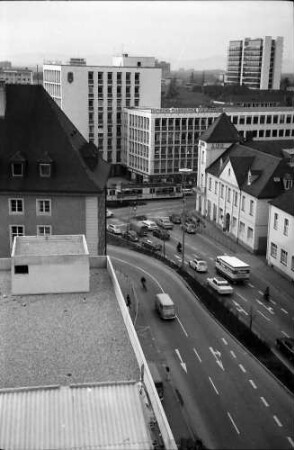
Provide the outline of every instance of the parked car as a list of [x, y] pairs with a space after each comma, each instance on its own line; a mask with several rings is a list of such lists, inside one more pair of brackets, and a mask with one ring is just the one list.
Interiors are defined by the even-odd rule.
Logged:
[[161, 229], [157, 227], [157, 228], [153, 230], [153, 236], [154, 236], [160, 239], [165, 241], [170, 239], [170, 234], [167, 230]]
[[155, 222], [155, 221], [147, 219], [148, 220], [142, 220], [142, 223], [147, 226], [147, 227], [149, 230], [153, 230], [158, 229], [158, 225]]
[[222, 295], [226, 295], [231, 294], [233, 293], [233, 289], [231, 285], [229, 284], [227, 280], [222, 277], [217, 276], [212, 278], [207, 278], [207, 284], [219, 294]]
[[186, 233], [191, 234], [195, 234], [196, 232], [196, 228], [194, 224], [189, 222], [187, 222], [182, 225], [182, 228]]
[[173, 229], [173, 225], [169, 218], [170, 217], [160, 217], [156, 219], [156, 222], [159, 227], [166, 229]]
[[198, 272], [207, 272], [207, 265], [206, 261], [203, 260], [198, 257], [194, 257], [194, 259], [189, 261], [189, 266], [193, 269]]
[[183, 188], [182, 191], [185, 196], [189, 195], [193, 195], [194, 192], [192, 188]]
[[281, 337], [281, 338], [276, 339], [276, 346], [279, 351], [286, 357], [291, 361], [294, 362], [294, 338]]
[[111, 210], [107, 209], [106, 210], [106, 218], [110, 218], [114, 216], [113, 212]]
[[160, 243], [156, 243], [148, 239], [145, 239], [141, 241], [142, 246], [150, 250], [155, 251], [161, 251], [162, 249], [162, 245]]
[[175, 224], [181, 224], [181, 215], [179, 214], [174, 213], [172, 214], [171, 214], [169, 218], [172, 223]]
[[139, 238], [136, 232], [137, 231], [132, 230], [128, 230], [124, 232], [122, 236], [126, 239], [133, 242], [138, 242], [139, 240]]
[[107, 231], [114, 234], [119, 235], [120, 235], [125, 231], [126, 225], [124, 224], [108, 224], [107, 227]]
[[147, 216], [145, 215], [139, 215], [132, 217], [132, 219], [138, 221], [142, 221], [147, 220]]

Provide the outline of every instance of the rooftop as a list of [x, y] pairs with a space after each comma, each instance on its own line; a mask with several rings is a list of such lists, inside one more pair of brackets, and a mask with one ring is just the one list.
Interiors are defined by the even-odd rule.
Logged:
[[54, 255], [81, 255], [88, 254], [86, 243], [82, 235], [73, 236], [71, 235], [61, 236], [57, 235], [55, 236], [51, 235], [46, 237], [42, 236], [38, 237], [32, 236], [23, 236], [15, 240], [15, 244], [12, 256], [31, 256]]
[[199, 107], [191, 108], [165, 108], [135, 107], [123, 108], [134, 112], [142, 113], [161, 114], [218, 114], [225, 112], [229, 114], [234, 112], [255, 113], [279, 113], [277, 112], [294, 113], [294, 107], [278, 106], [263, 107], [259, 106], [255, 107], [231, 106], [215, 107]]
[[55, 294], [15, 296], [11, 294], [11, 278], [10, 271], [0, 271], [0, 389], [7, 388], [30, 387], [50, 385], [65, 385], [85, 383], [113, 382], [139, 380], [139, 367], [125, 327], [109, 273], [105, 268], [92, 268], [90, 272], [90, 292], [86, 293]]

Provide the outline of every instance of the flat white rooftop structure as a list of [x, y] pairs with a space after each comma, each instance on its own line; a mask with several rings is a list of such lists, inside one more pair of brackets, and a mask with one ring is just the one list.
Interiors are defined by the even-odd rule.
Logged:
[[47, 254], [52, 255], [85, 255], [89, 254], [84, 236], [80, 235], [51, 235], [49, 236], [22, 236], [15, 240], [15, 244], [12, 251], [12, 256], [43, 256]]

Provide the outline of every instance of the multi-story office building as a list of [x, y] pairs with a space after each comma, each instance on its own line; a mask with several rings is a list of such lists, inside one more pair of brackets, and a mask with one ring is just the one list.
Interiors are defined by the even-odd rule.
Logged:
[[33, 84], [33, 71], [28, 69], [15, 69], [9, 68], [11, 69], [0, 69], [0, 81], [3, 81], [8, 84]]
[[124, 112], [123, 133], [123, 156], [122, 160], [135, 181], [158, 181], [164, 178], [174, 182], [179, 176], [179, 169], [184, 167], [192, 170], [190, 178], [195, 181], [197, 172], [198, 146], [198, 138], [219, 116], [223, 111], [227, 114], [243, 139], [247, 139], [251, 136], [258, 140], [287, 140], [294, 137], [294, 108], [290, 107], [254, 108], [227, 107], [223, 108], [185, 108], [179, 109], [125, 108]]
[[228, 51], [226, 81], [227, 84], [234, 84], [245, 85], [253, 89], [280, 89], [281, 69], [282, 65], [283, 43], [283, 37], [278, 37], [274, 40], [270, 35], [263, 38], [254, 39], [246, 38], [242, 40], [236, 40], [230, 41]]
[[150, 67], [140, 67], [136, 64], [129, 66], [93, 66], [61, 64], [44, 64], [43, 71], [43, 79], [44, 87], [87, 140], [96, 144], [102, 153], [105, 160], [112, 164], [112, 175], [119, 173], [121, 167], [122, 129], [122, 107], [141, 107], [146, 106], [158, 108], [161, 102], [161, 69]]
[[125, 53], [124, 54], [117, 56], [113, 56], [112, 61], [113, 66], [124, 67], [156, 67], [155, 64], [155, 57], [151, 57], [129, 56], [129, 54]]

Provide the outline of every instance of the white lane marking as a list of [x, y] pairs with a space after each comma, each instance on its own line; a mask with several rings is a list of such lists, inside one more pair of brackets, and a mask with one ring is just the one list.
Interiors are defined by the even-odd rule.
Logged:
[[255, 390], [256, 388], [257, 390], [257, 387], [254, 382], [254, 381], [250, 379], [249, 382]]
[[184, 363], [181, 355], [178, 349], [175, 349], [175, 351], [180, 361], [180, 363], [184, 371], [187, 373], [187, 367], [185, 363]]
[[261, 295], [263, 295], [264, 292], [259, 290], [258, 289], [258, 293]]
[[281, 308], [281, 312], [282, 311], [286, 314], [288, 314], [288, 311], [283, 308]]
[[248, 300], [248, 299], [241, 295], [242, 294], [236, 293], [236, 295], [240, 297], [243, 301], [247, 302]]
[[176, 317], [179, 323], [182, 328], [183, 331], [186, 336], [187, 338], [188, 336], [188, 334], [183, 325], [177, 315]]
[[259, 299], [255, 298], [256, 302], [261, 305], [263, 305], [263, 304]]
[[287, 333], [282, 330], [281, 329], [281, 333], [286, 337], [289, 338], [290, 337]]
[[234, 352], [234, 351], [231, 350], [230, 352], [234, 359], [235, 357], [236, 359], [236, 356]]
[[217, 350], [215, 350], [211, 347], [209, 347], [210, 350], [214, 357], [215, 357], [216, 361], [216, 362], [223, 371], [225, 370], [223, 366], [222, 362], [220, 358], [221, 358], [221, 352]]
[[215, 261], [215, 258], [211, 257], [209, 257], [210, 260]]
[[256, 287], [253, 285], [254, 284], [248, 283], [248, 286], [252, 288]]
[[239, 366], [243, 373], [246, 373], [246, 370], [242, 364], [239, 364]]
[[294, 448], [294, 442], [292, 438], [291, 437], [287, 437], [288, 440], [292, 447]]
[[270, 302], [275, 305], [277, 304], [274, 300], [270, 299]]
[[227, 413], [237, 433], [240, 434], [240, 432], [235, 423], [230, 413], [228, 411]]
[[238, 312], [243, 313], [246, 315], [248, 315], [248, 313], [243, 309], [239, 303], [234, 300], [233, 299], [233, 303], [234, 303], [236, 308]]
[[282, 424], [276, 415], [273, 416], [273, 417], [278, 426], [280, 427], [284, 426]]
[[271, 321], [268, 317], [263, 314], [260, 310], [257, 310], [258, 313], [264, 317], [267, 321]]
[[200, 362], [202, 362], [202, 360], [197, 352], [195, 348], [193, 348], [193, 350], [197, 357]]
[[229, 345], [228, 344], [225, 338], [222, 338], [222, 342], [223, 341], [225, 345]]
[[267, 401], [266, 401], [264, 397], [260, 397], [261, 400], [266, 407], [269, 407], [269, 405]]
[[217, 395], [219, 395], [219, 393], [213, 382], [211, 378], [209, 376], [209, 380], [213, 387]]

